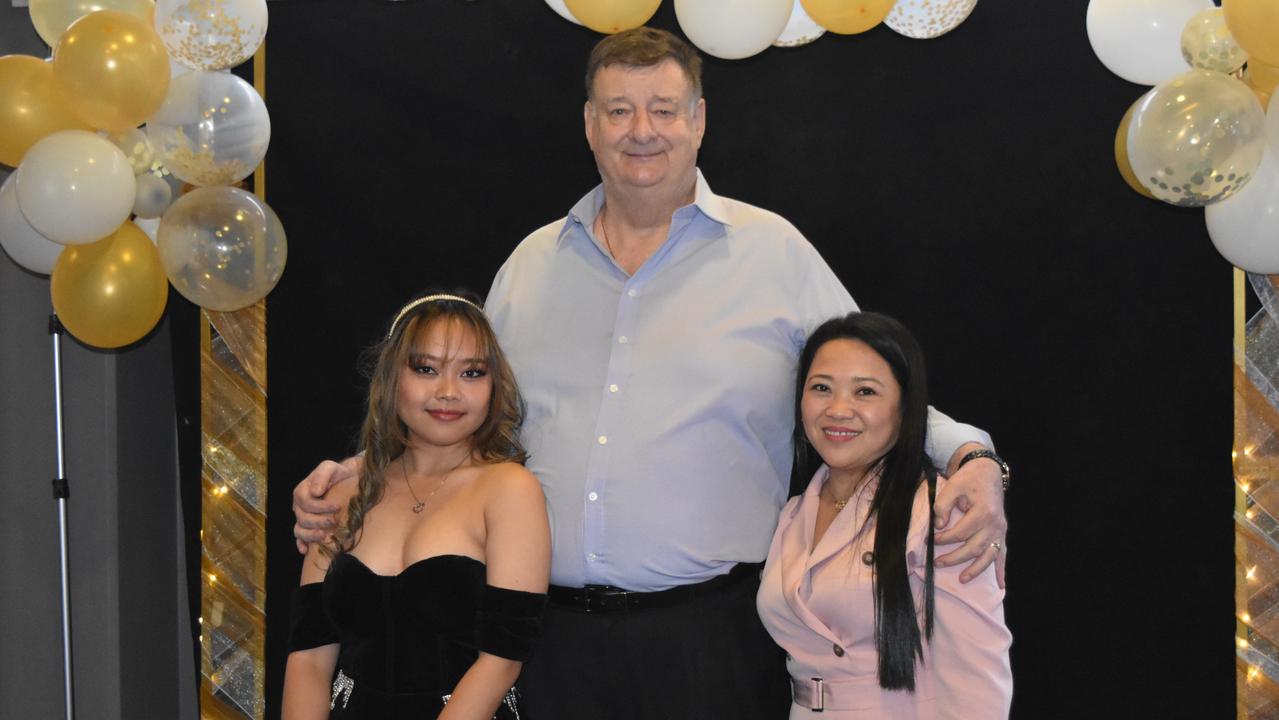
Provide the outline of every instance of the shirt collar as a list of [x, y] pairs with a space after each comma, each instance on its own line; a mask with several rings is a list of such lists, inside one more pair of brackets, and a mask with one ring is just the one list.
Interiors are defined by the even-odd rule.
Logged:
[[[604, 192], [602, 182], [581, 198], [569, 211], [568, 219], [557, 238], [562, 243], [573, 225], [578, 224], [588, 229], [593, 227], [604, 201]], [[700, 213], [716, 223], [726, 226], [731, 225], [728, 219], [728, 213], [723, 199], [711, 190], [700, 169], [698, 169], [695, 190], [695, 196], [692, 204]]]

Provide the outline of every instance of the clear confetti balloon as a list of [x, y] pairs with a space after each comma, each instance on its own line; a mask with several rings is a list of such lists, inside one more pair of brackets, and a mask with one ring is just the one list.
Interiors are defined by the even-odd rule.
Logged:
[[1235, 41], [1226, 24], [1224, 14], [1220, 8], [1211, 8], [1196, 14], [1186, 25], [1181, 36], [1182, 56], [1188, 64], [1195, 68], [1216, 71], [1229, 74], [1239, 69], [1248, 58]]
[[1129, 127], [1128, 154], [1135, 177], [1158, 199], [1180, 206], [1201, 206], [1227, 198], [1246, 184], [1258, 166], [1265, 150], [1264, 113], [1254, 93], [1239, 80], [1221, 73], [1193, 69], [1156, 86], [1137, 106]]
[[193, 71], [173, 79], [169, 94], [163, 105], [148, 121], [148, 133], [162, 161], [178, 178], [197, 186], [227, 185], [235, 183], [250, 175], [265, 156], [270, 138], [270, 119], [264, 101], [252, 86], [235, 75], [217, 72]]
[[790, 17], [784, 29], [773, 45], [779, 47], [799, 47], [815, 41], [825, 33], [825, 29], [813, 20], [804, 10], [800, 0], [794, 0]]
[[151, 169], [155, 159], [155, 152], [147, 134], [143, 129], [135, 128], [124, 133], [111, 135], [110, 139], [125, 155], [134, 171], [135, 175], [139, 175]]
[[287, 257], [286, 237], [279, 219], [266, 203], [250, 193], [231, 187], [197, 188], [177, 199], [164, 214], [159, 229], [157, 243], [166, 274], [173, 285], [183, 296], [204, 308], [219, 311], [234, 311], [252, 304], [267, 295], [281, 277]]
[[132, 213], [139, 218], [150, 219], [160, 217], [172, 202], [172, 191], [169, 184], [159, 177], [148, 173], [137, 176], [137, 188]]
[[897, 0], [892, 9], [883, 22], [897, 33], [915, 39], [929, 39], [938, 37], [952, 30], [966, 20], [977, 4], [977, 0]]
[[242, 63], [252, 56], [261, 45], [267, 32], [268, 16], [266, 0], [157, 0], [155, 16], [155, 26], [173, 59], [190, 68], [205, 70], [216, 70], [233, 67]]

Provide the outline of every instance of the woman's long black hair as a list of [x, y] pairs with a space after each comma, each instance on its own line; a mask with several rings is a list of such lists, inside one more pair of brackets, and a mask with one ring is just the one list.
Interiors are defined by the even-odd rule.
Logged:
[[[879, 684], [886, 689], [915, 690], [915, 658], [922, 660], [922, 643], [916, 608], [908, 577], [906, 546], [915, 496], [921, 482], [927, 481], [930, 516], [935, 490], [936, 472], [925, 452], [928, 412], [926, 377], [922, 351], [912, 334], [897, 320], [877, 313], [854, 313], [825, 322], [812, 333], [801, 352], [796, 382], [794, 449], [791, 495], [801, 494], [822, 462], [805, 436], [801, 413], [801, 404], [808, 374], [818, 349], [831, 340], [846, 339], [864, 342], [887, 362], [901, 390], [900, 406], [901, 424], [896, 442], [883, 458], [882, 470], [866, 523], [876, 523], [873, 552], [875, 625]], [[928, 525], [924, 602], [924, 637], [931, 638], [933, 626], [933, 584], [934, 534], [931, 516]]]

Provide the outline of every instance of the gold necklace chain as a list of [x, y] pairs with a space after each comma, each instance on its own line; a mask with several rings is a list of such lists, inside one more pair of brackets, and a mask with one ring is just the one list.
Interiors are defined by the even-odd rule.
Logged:
[[466, 462], [466, 457], [451, 469], [443, 474], [439, 482], [431, 492], [423, 499], [418, 498], [414, 491], [408, 476], [407, 469], [407, 463], [404, 458], [401, 458], [401, 467], [404, 480], [409, 491], [415, 502], [411, 510], [416, 514], [420, 514], [424, 510], [427, 500], [430, 500], [439, 490], [444, 484], [453, 471], [459, 468]]

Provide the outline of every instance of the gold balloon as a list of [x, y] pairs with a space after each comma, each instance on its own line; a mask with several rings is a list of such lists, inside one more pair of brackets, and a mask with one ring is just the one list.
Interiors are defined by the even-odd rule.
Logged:
[[168, 55], [160, 38], [145, 21], [120, 11], [104, 10], [80, 18], [63, 34], [54, 51], [53, 73], [62, 97], [77, 116], [94, 127], [115, 132], [124, 132], [139, 125], [160, 107], [168, 90], [170, 71]]
[[1269, 95], [1274, 92], [1279, 83], [1279, 66], [1269, 65], [1254, 59], [1248, 62], [1244, 74], [1244, 81], [1257, 92]]
[[814, 21], [831, 32], [839, 34], [857, 34], [871, 29], [883, 22], [893, 7], [895, 0], [801, 0], [802, 7]]
[[115, 348], [130, 344], [144, 337], [158, 322], [166, 307], [168, 286], [157, 249], [145, 233], [131, 222], [126, 222], [114, 234], [94, 243], [67, 247], [60, 255], [51, 273], [51, 295], [54, 309], [62, 323], [72, 335], [86, 344], [103, 348]]
[[653, 16], [660, 4], [660, 0], [565, 0], [565, 4], [571, 13], [584, 25], [598, 32], [611, 34], [641, 26]]
[[1127, 141], [1130, 123], [1137, 106], [1144, 98], [1144, 96], [1135, 101], [1125, 113], [1118, 128], [1114, 142], [1114, 151], [1116, 164], [1121, 175], [1130, 187], [1147, 198], [1156, 199], [1152, 192], [1141, 184], [1136, 177], [1130, 163], [1127, 146]]
[[1279, 3], [1274, 0], [1223, 0], [1222, 4], [1227, 26], [1239, 46], [1246, 52], [1250, 59], [1255, 59], [1272, 66], [1279, 66]]
[[29, 147], [43, 137], [59, 130], [91, 128], [74, 116], [64, 103], [55, 87], [51, 65], [35, 57], [18, 55], [0, 56], [0, 163], [16, 167]]
[[92, 12], [109, 9], [125, 12], [141, 19], [150, 25], [154, 20], [155, 0], [29, 0], [29, 10], [32, 22], [37, 32], [48, 46], [55, 46], [65, 30], [78, 19]]

